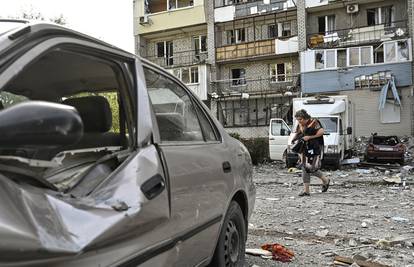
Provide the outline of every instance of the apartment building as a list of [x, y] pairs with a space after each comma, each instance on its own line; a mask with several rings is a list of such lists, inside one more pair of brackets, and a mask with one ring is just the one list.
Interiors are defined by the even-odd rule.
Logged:
[[172, 73], [188, 86], [199, 98], [206, 101], [209, 75], [207, 65], [207, 28], [204, 4], [204, 0], [135, 0], [134, 5], [134, 26], [136, 45], [136, 53], [145, 58], [165, 68]]
[[305, 48], [300, 52], [301, 72], [301, 89], [304, 94], [343, 94], [349, 96], [355, 107], [356, 114], [354, 123], [356, 135], [370, 135], [373, 131], [382, 134], [412, 135], [413, 86], [412, 42], [409, 25], [412, 25], [412, 17], [408, 11], [412, 4], [410, 0], [391, 0], [383, 1], [361, 0], [355, 1], [307, 0], [301, 14], [297, 16], [306, 26], [306, 34], [302, 34], [301, 42], [306, 44]]
[[211, 82], [213, 94], [212, 111], [222, 123], [231, 132], [236, 132], [245, 138], [262, 136], [267, 136], [267, 129], [270, 118], [280, 117], [291, 121], [291, 99], [298, 94], [299, 69], [296, 7], [293, 1], [280, 0], [256, 1], [240, 0], [242, 1], [214, 0], [214, 53], [216, 74]]
[[164, 67], [183, 81], [203, 100], [210, 106], [212, 112], [230, 132], [237, 132], [244, 138], [266, 136], [270, 118], [284, 118], [288, 123], [292, 121], [291, 103], [293, 98], [302, 95], [321, 95], [344, 94], [349, 96], [356, 110], [354, 125], [356, 135], [369, 135], [374, 131], [383, 134], [408, 135], [414, 133], [413, 70], [413, 5], [412, 0], [254, 0], [134, 0], [134, 18], [137, 53], [146, 58]]

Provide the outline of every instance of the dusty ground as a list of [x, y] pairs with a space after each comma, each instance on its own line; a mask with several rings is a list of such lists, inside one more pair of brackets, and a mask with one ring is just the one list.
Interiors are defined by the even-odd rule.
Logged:
[[254, 168], [254, 179], [257, 191], [256, 206], [249, 225], [249, 233], [246, 248], [257, 248], [266, 243], [279, 243], [294, 251], [296, 255], [295, 259], [290, 263], [283, 263], [254, 256], [246, 255], [246, 266], [333, 266], [334, 255], [353, 257], [357, 255], [391, 266], [414, 266], [414, 254], [413, 239], [397, 242], [390, 246], [380, 247], [376, 246], [377, 240], [395, 238], [406, 239], [414, 236], [414, 175], [409, 173], [404, 175], [407, 181], [407, 186], [387, 184], [383, 181], [383, 177], [392, 177], [399, 173], [401, 169], [387, 170], [352, 168], [340, 171], [324, 171], [333, 183], [327, 193], [321, 193], [320, 180], [315, 177], [311, 179], [311, 197], [297, 197], [302, 188], [300, 174], [292, 174], [278, 164], [274, 163], [260, 166]]

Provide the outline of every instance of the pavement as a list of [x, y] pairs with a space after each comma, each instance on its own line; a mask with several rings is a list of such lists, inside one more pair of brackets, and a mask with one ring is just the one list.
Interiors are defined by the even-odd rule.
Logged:
[[352, 166], [340, 171], [323, 171], [331, 180], [331, 185], [327, 193], [321, 193], [321, 181], [315, 177], [311, 177], [311, 197], [298, 197], [302, 189], [301, 173], [290, 173], [280, 164], [276, 162], [254, 167], [254, 180], [257, 191], [255, 209], [249, 223], [249, 231], [246, 248], [259, 248], [265, 244], [279, 243], [296, 253], [291, 263], [284, 263], [247, 254], [245, 266], [334, 266], [335, 256], [349, 257], [358, 260], [375, 262], [373, 266], [414, 266], [414, 199], [413, 195], [414, 177], [411, 167], [401, 168], [397, 166], [381, 167], [370, 166], [364, 168]]

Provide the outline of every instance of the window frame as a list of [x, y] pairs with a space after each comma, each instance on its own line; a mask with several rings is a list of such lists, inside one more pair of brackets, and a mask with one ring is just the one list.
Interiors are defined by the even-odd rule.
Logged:
[[[236, 28], [238, 29], [233, 29], [227, 30], [227, 41], [228, 45], [234, 45], [246, 42], [246, 28]], [[230, 35], [229, 37], [229, 33], [231, 33]], [[244, 38], [239, 38], [242, 37]]]
[[[270, 83], [279, 83], [292, 82], [293, 78], [292, 80], [293, 64], [290, 62], [281, 62], [279, 63], [275, 63], [269, 64], [270, 78]], [[281, 65], [282, 63], [284, 66], [284, 74], [278, 74], [277, 71], [277, 65]], [[283, 76], [284, 78], [284, 80], [280, 80], [279, 82], [279, 76]], [[272, 72], [272, 71], [274, 66], [275, 74], [274, 76]], [[288, 71], [290, 67], [290, 69], [291, 73], [289, 75]]]
[[[190, 89], [182, 82], [176, 77], [172, 74], [159, 69], [158, 67], [151, 66], [144, 63], [143, 67], [154, 72], [164, 78], [170, 81], [180, 87], [187, 95], [192, 105], [203, 137], [203, 141], [198, 140], [192, 141], [162, 141], [160, 135], [158, 122], [156, 120], [156, 114], [153, 107], [152, 102], [150, 105], [151, 111], [155, 120], [157, 127], [153, 129], [153, 131], [158, 130], [157, 135], [158, 140], [154, 141], [161, 146], [176, 146], [199, 145], [208, 145], [214, 143], [222, 143], [223, 141], [222, 137], [218, 128], [208, 113], [202, 105], [198, 101], [194, 96]], [[200, 109], [211, 127], [214, 132], [217, 141], [206, 141], [206, 133], [204, 128], [200, 120]], [[150, 100], [149, 93], [148, 95]]]
[[[244, 68], [232, 68], [231, 70], [230, 68], [231, 82], [231, 87], [247, 86], [246, 77], [246, 69]], [[244, 76], [245, 77], [233, 78], [233, 71], [236, 70], [243, 70]], [[237, 80], [239, 81], [238, 84], [233, 83]], [[242, 73], [241, 71], [240, 74]]]
[[[374, 57], [373, 50], [373, 46], [361, 46], [359, 47], [355, 47], [347, 48], [347, 66], [349, 67], [358, 66], [373, 65], [374, 63]], [[369, 48], [370, 50], [370, 54], [369, 52], [370, 58], [370, 62], [366, 64], [361, 64], [362, 60], [362, 52], [361, 54], [362, 48]], [[350, 54], [351, 49], [358, 49], [358, 64], [355, 64], [351, 65], [350, 62], [351, 56], [351, 52]]]

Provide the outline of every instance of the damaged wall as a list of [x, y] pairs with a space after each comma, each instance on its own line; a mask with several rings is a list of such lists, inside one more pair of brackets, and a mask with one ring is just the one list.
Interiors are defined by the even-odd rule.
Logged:
[[396, 135], [400, 136], [407, 135], [411, 135], [411, 116], [413, 101], [413, 96], [411, 96], [411, 87], [398, 88], [401, 97], [402, 107], [400, 117], [400, 123], [381, 123], [380, 113], [378, 108], [379, 104], [380, 91], [361, 90], [349, 91], [342, 91], [341, 94], [348, 95], [352, 103], [354, 104], [355, 114], [354, 128], [355, 136], [369, 136], [373, 131], [378, 133], [380, 135]]

